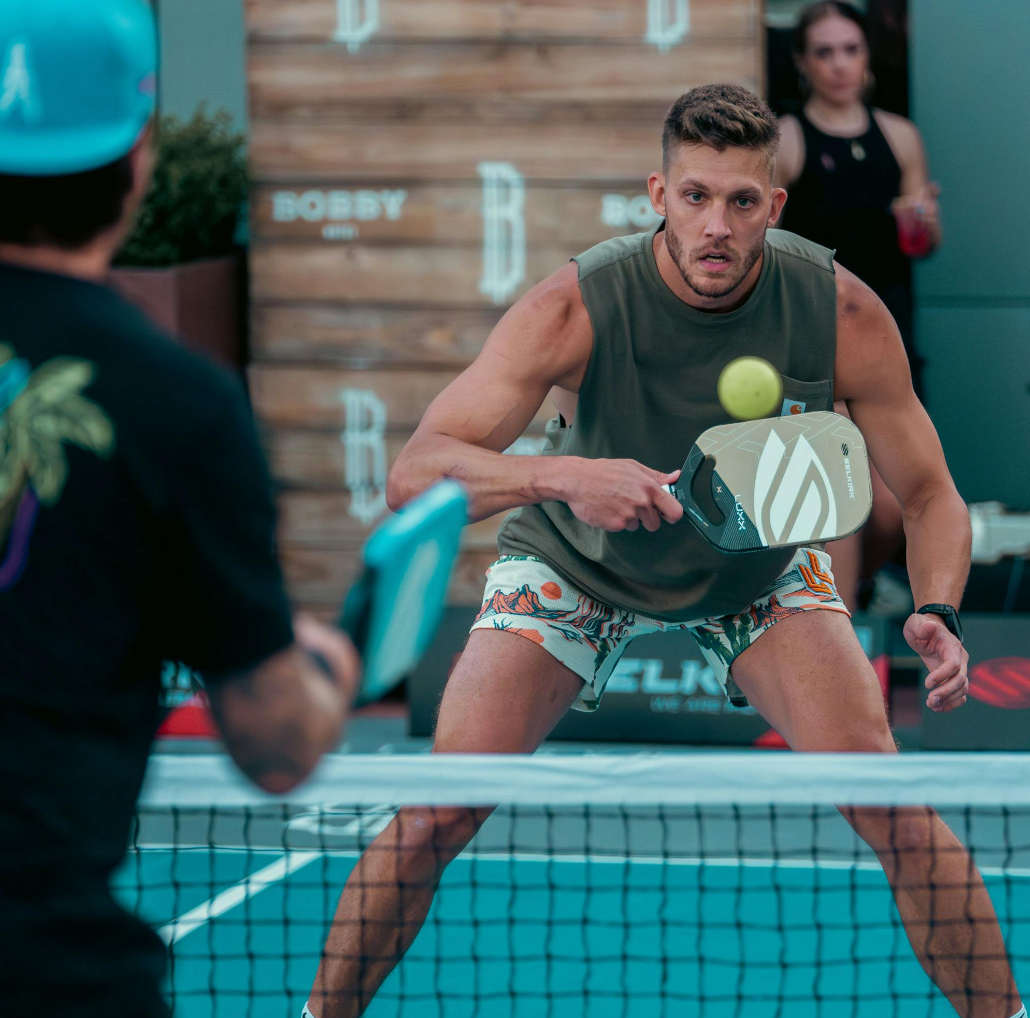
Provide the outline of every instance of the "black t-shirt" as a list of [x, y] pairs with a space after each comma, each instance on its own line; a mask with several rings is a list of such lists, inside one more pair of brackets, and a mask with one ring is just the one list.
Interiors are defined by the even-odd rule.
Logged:
[[[291, 644], [292, 628], [274, 548], [274, 511], [268, 474], [242, 387], [232, 376], [181, 348], [154, 328], [142, 314], [104, 287], [76, 279], [0, 265], [0, 740], [0, 916], [56, 897], [94, 894], [122, 858], [156, 722], [162, 661], [184, 661], [214, 683], [222, 675], [251, 666]], [[0, 956], [9, 937], [28, 955], [24, 931], [0, 921]], [[47, 970], [47, 994], [64, 965], [42, 946], [40, 958]], [[134, 929], [141, 950], [140, 971], [154, 964], [152, 941]], [[28, 936], [42, 935], [43, 912]], [[133, 962], [122, 944], [124, 965]]]

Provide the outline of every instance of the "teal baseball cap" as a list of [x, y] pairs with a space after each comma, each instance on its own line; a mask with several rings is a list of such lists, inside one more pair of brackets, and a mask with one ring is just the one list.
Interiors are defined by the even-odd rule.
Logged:
[[157, 44], [153, 13], [146, 0], [0, 0], [0, 173], [28, 176], [53, 176], [73, 174], [95, 169], [122, 158], [135, 146], [153, 114], [156, 97]]

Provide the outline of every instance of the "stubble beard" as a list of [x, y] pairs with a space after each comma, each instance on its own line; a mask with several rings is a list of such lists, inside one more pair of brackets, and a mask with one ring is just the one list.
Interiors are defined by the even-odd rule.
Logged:
[[679, 239], [672, 231], [665, 229], [665, 241], [671, 257], [687, 286], [697, 295], [709, 299], [716, 299], [728, 296], [739, 287], [757, 263], [764, 251], [764, 234], [744, 257], [742, 270], [731, 280], [713, 280], [706, 284], [692, 281], [689, 274], [689, 264]]

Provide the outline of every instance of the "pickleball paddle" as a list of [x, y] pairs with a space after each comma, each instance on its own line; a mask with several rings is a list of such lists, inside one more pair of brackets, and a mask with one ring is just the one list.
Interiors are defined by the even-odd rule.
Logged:
[[457, 482], [447, 480], [439, 482], [386, 519], [372, 534], [363, 548], [363, 574], [346, 598], [339, 625], [350, 636], [363, 660], [362, 685], [355, 702], [355, 707], [377, 700], [388, 692], [411, 672], [433, 639], [445, 606], [447, 589], [462, 530], [468, 521], [466, 492]]
[[728, 553], [790, 547], [840, 539], [858, 531], [870, 514], [872, 499], [869, 466], [865, 442], [858, 428], [847, 418], [831, 412], [815, 412], [716, 426], [705, 431], [692, 446], [677, 484], [665, 486], [682, 504], [691, 523], [714, 546]]

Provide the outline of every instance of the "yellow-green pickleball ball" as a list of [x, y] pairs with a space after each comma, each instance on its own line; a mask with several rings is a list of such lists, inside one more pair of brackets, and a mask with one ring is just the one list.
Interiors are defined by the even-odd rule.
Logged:
[[761, 358], [749, 356], [735, 359], [722, 370], [717, 383], [718, 398], [724, 409], [732, 416], [740, 420], [751, 420], [766, 417], [779, 409], [782, 399], [782, 380], [776, 369], [767, 361]]

